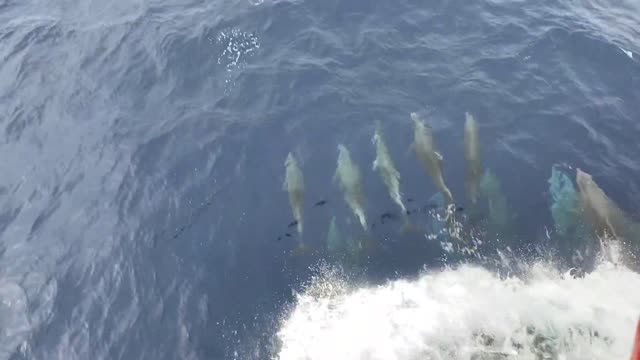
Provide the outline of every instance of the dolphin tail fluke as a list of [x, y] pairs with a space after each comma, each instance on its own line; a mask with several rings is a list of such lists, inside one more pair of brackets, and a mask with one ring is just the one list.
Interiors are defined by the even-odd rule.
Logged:
[[454, 204], [454, 200], [451, 191], [447, 188], [446, 187], [443, 191], [443, 195], [445, 198], [445, 203], [448, 204]]
[[354, 208], [352, 209], [356, 218], [366, 232], [368, 229], [368, 228], [365, 214], [363, 209], [359, 208]]
[[401, 199], [401, 195], [400, 194], [397, 201], [401, 209], [403, 215], [406, 217], [408, 216], [408, 210], [404, 204]]
[[358, 215], [359, 221], [364, 230], [367, 230], [368, 228], [366, 219], [363, 214], [359, 214], [361, 215]]

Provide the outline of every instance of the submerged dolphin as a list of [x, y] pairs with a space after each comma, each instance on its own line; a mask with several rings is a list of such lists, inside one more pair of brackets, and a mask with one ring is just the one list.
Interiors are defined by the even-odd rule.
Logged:
[[395, 203], [399, 206], [404, 215], [407, 211], [405, 205], [403, 204], [400, 189], [400, 174], [396, 169], [383, 138], [380, 123], [377, 123], [376, 131], [372, 139], [372, 141], [376, 147], [376, 157], [373, 163], [373, 170], [378, 172], [387, 188], [390, 196]]
[[492, 171], [488, 169], [483, 175], [480, 182], [480, 194], [482, 197], [487, 199], [488, 207], [488, 218], [490, 226], [502, 234], [510, 232], [510, 221], [512, 216], [508, 207], [505, 195], [503, 194], [500, 181]]
[[572, 180], [561, 165], [555, 164], [552, 168], [551, 175], [548, 181], [549, 186], [550, 202], [549, 202], [551, 214], [554, 221], [556, 231], [559, 235], [564, 236], [571, 234], [578, 226], [580, 207], [580, 197], [578, 192], [575, 188]]
[[327, 234], [327, 249], [330, 256], [345, 263], [356, 259], [360, 250], [353, 239], [345, 237], [341, 232], [338, 226], [335, 216], [333, 216], [330, 222]]
[[578, 186], [584, 214], [590, 222], [599, 237], [611, 236], [615, 238], [624, 237], [626, 229], [627, 220], [626, 215], [604, 192], [595, 182], [591, 175], [578, 168], [576, 171], [576, 182]]
[[327, 235], [327, 248], [330, 255], [335, 256], [339, 256], [343, 255], [345, 248], [344, 241], [337, 225], [335, 216], [331, 219]]
[[341, 233], [335, 216], [331, 219], [327, 233], [327, 248], [330, 258], [336, 261], [346, 269], [352, 269], [362, 263], [365, 258], [367, 250], [371, 248], [372, 245], [375, 246], [369, 239], [354, 239]]
[[367, 223], [364, 208], [364, 204], [365, 200], [363, 190], [360, 170], [352, 161], [349, 150], [343, 145], [339, 143], [338, 148], [338, 155], [336, 171], [334, 177], [334, 181], [337, 182], [343, 193], [346, 202], [365, 230], [367, 229]]
[[468, 196], [472, 204], [476, 205], [479, 195], [480, 182], [482, 175], [482, 168], [480, 156], [480, 145], [477, 124], [473, 116], [468, 112], [464, 114], [466, 118], [464, 128], [464, 153], [466, 164], [466, 170], [465, 185]]
[[303, 232], [303, 216], [304, 194], [304, 181], [302, 172], [300, 169], [296, 160], [290, 152], [285, 161], [285, 179], [282, 188], [288, 192], [290, 204], [292, 211], [295, 225], [300, 236]]
[[432, 128], [424, 123], [414, 111], [410, 115], [414, 125], [414, 139], [413, 146], [417, 156], [423, 164], [438, 190], [443, 194], [446, 203], [453, 203], [453, 197], [443, 178], [441, 166], [443, 158], [437, 151], [432, 132]]

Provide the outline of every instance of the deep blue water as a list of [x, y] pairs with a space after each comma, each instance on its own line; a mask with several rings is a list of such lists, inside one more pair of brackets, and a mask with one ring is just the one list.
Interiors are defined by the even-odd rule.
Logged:
[[[417, 110], [432, 125], [444, 162], [445, 177], [454, 194], [464, 199], [462, 136], [465, 110], [473, 113], [480, 124], [484, 164], [497, 173], [514, 214], [518, 236], [504, 241], [521, 249], [536, 241], [550, 219], [545, 193], [552, 164], [565, 163], [586, 169], [622, 208], [635, 215], [640, 192], [640, 4], [633, 0], [447, 1], [171, 1], [3, 1], [0, 9], [0, 359], [265, 359], [275, 353], [278, 321], [320, 257], [291, 257], [296, 239], [279, 239], [291, 219], [287, 195], [282, 189], [285, 156], [291, 150], [301, 162], [306, 181], [305, 242], [322, 249], [329, 220], [334, 215], [355, 235], [358, 230], [332, 181], [339, 142], [348, 146], [364, 175], [368, 212], [372, 218], [394, 207], [371, 164], [375, 156], [371, 140], [376, 120], [382, 121], [386, 139], [401, 175], [403, 192], [423, 204], [436, 191], [409, 146], [413, 135], [408, 113]], [[415, 273], [423, 266], [441, 266], [439, 247], [411, 238], [397, 239], [392, 225], [374, 231], [388, 248], [368, 265], [372, 280]], [[310, 205], [322, 199], [329, 201], [321, 208]]]

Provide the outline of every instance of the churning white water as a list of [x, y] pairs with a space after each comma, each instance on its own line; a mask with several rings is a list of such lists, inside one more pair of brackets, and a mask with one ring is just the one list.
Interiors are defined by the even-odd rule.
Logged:
[[394, 281], [378, 287], [354, 287], [330, 269], [297, 297], [297, 303], [283, 320], [278, 335], [280, 344], [279, 360], [306, 359], [386, 359], [476, 359], [627, 359], [630, 355], [636, 322], [640, 313], [640, 275], [621, 265], [603, 260], [594, 271], [578, 278], [559, 272], [550, 263], [531, 264], [526, 275], [518, 277], [502, 277], [480, 266], [464, 265], [454, 269], [425, 273], [415, 279]]

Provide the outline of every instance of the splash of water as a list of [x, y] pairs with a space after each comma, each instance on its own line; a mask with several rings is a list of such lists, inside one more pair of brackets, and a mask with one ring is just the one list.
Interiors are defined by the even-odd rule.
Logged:
[[397, 280], [378, 287], [347, 287], [344, 280], [336, 280], [336, 271], [327, 271], [328, 276], [317, 276], [308, 290], [298, 295], [295, 307], [285, 318], [277, 335], [281, 344], [278, 356], [280, 360], [299, 359], [572, 359], [622, 359], [628, 357], [640, 305], [640, 275], [623, 266], [605, 259], [615, 255], [612, 251], [594, 271], [580, 278], [561, 273], [548, 263], [529, 264], [526, 276], [504, 278], [482, 267], [470, 265], [424, 274], [413, 280]]
[[215, 40], [210, 39], [211, 42], [216, 44], [221, 50], [217, 58], [217, 64], [224, 66], [226, 71], [225, 82], [228, 91], [235, 83], [233, 77], [233, 72], [244, 67], [248, 58], [254, 55], [260, 48], [260, 42], [257, 34], [243, 31], [237, 28], [232, 28], [220, 32]]

